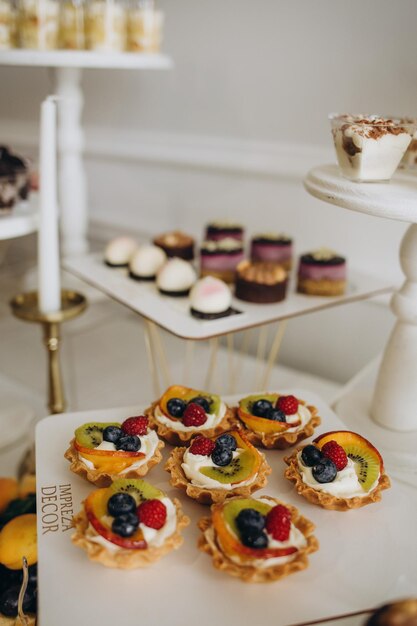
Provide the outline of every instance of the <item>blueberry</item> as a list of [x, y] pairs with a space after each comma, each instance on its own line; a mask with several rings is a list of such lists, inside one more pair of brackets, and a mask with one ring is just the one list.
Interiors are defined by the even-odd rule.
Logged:
[[210, 400], [202, 396], [198, 396], [190, 400], [190, 403], [194, 403], [197, 404], [203, 408], [206, 413], [210, 413], [210, 404], [211, 404]]
[[113, 520], [112, 527], [112, 531], [117, 534], [123, 537], [129, 537], [134, 534], [137, 529], [139, 524], [139, 520], [138, 516], [134, 513], [127, 513], [117, 517]]
[[310, 444], [304, 447], [301, 454], [301, 459], [305, 466], [311, 467], [319, 463], [323, 456], [320, 450], [315, 446]]
[[167, 406], [168, 411], [172, 417], [178, 418], [182, 417], [184, 412], [187, 405], [186, 404], [182, 399], [177, 398], [173, 398], [168, 401]]
[[[0, 613], [8, 617], [16, 617], [18, 610], [18, 600], [20, 589], [20, 585], [14, 585], [3, 592], [0, 597]], [[23, 602], [23, 611], [25, 612], [36, 613], [36, 607], [37, 589], [36, 585], [28, 585]]]
[[272, 405], [269, 401], [264, 399], [260, 399], [252, 404], [251, 411], [252, 414], [259, 417], [265, 417], [267, 412], [271, 409], [272, 409]]
[[231, 434], [227, 433], [218, 437], [216, 441], [216, 446], [222, 447], [227, 449], [231, 451], [235, 451], [237, 448], [237, 444], [236, 440]]
[[323, 457], [312, 469], [312, 474], [315, 480], [320, 483], [328, 483], [333, 481], [336, 477], [337, 473], [337, 469], [333, 461], [327, 457]]
[[254, 509], [250, 508], [245, 508], [240, 511], [236, 518], [236, 524], [240, 532], [244, 535], [253, 535], [260, 534], [263, 530], [265, 526], [265, 519], [263, 515], [258, 511]]
[[214, 464], [218, 466], [227, 466], [232, 461], [233, 455], [232, 451], [227, 448], [221, 447], [216, 445], [216, 446], [212, 454], [211, 453], [211, 458]]
[[107, 508], [110, 515], [115, 517], [129, 513], [135, 512], [137, 506], [134, 498], [130, 494], [122, 492], [118, 492], [110, 497], [107, 503]]
[[141, 442], [139, 437], [135, 435], [122, 435], [118, 440], [116, 444], [116, 449], [124, 451], [135, 452], [139, 450], [141, 446]]
[[268, 419], [275, 421], [282, 422], [286, 422], [286, 416], [284, 412], [280, 410], [275, 408], [271, 408], [266, 412], [265, 417]]
[[122, 429], [116, 426], [109, 426], [104, 429], [103, 434], [103, 440], [109, 442], [113, 443], [117, 443], [117, 442], [122, 435], [123, 433]]
[[242, 543], [246, 546], [252, 548], [259, 549], [266, 548], [268, 544], [268, 540], [267, 536], [263, 531], [259, 534], [243, 534], [241, 538]]

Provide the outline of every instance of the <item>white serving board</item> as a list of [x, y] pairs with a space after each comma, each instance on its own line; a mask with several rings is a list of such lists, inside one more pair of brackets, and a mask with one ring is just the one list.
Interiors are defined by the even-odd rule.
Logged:
[[[193, 501], [169, 485], [169, 475], [162, 469], [172, 447], [167, 445], [163, 452], [164, 459], [147, 477], [155, 486], [182, 500], [185, 512], [191, 517], [191, 525], [184, 530], [184, 545], [149, 568], [130, 571], [113, 570], [89, 561], [85, 553], [70, 542], [71, 529], [67, 529], [70, 514], [80, 511], [81, 502], [95, 487], [72, 473], [63, 455], [76, 427], [88, 421], [119, 421], [144, 409], [139, 406], [72, 413], [47, 417], [38, 424], [36, 432], [39, 575], [39, 626], [72, 626], [76, 624], [89, 624], [135, 626], [139, 624], [181, 626], [198, 623], [199, 626], [255, 624], [285, 626], [368, 609], [397, 598], [415, 594], [417, 583], [417, 535], [414, 530], [417, 507], [417, 491], [396, 483], [383, 494], [382, 502], [345, 513], [324, 510], [309, 503], [296, 494], [292, 484], [283, 477], [285, 452], [269, 450], [267, 457], [273, 470], [266, 488], [257, 492], [279, 497], [295, 505], [317, 525], [316, 533], [321, 546], [319, 551], [311, 555], [309, 568], [275, 583], [265, 584], [247, 584], [215, 570], [209, 556], [198, 551], [196, 544], [199, 533], [196, 524], [199, 518], [208, 513], [208, 508]], [[286, 390], [317, 406], [323, 422], [318, 432], [343, 428], [342, 422], [319, 398], [304, 390]], [[58, 514], [58, 521], [44, 517], [49, 513]], [[55, 531], [47, 531], [48, 523], [58, 527]], [[60, 491], [66, 500], [59, 498]]]
[[64, 268], [105, 293], [173, 334], [186, 339], [201, 340], [262, 325], [351, 302], [392, 290], [392, 286], [386, 282], [349, 269], [349, 283], [346, 295], [337, 297], [306, 296], [295, 292], [294, 279], [290, 281], [286, 300], [276, 304], [252, 304], [233, 298], [232, 307], [242, 313], [215, 320], [199, 320], [191, 316], [189, 298], [175, 298], [161, 295], [153, 282], [140, 282], [129, 278], [127, 269], [117, 269], [106, 266], [100, 253], [64, 259]]

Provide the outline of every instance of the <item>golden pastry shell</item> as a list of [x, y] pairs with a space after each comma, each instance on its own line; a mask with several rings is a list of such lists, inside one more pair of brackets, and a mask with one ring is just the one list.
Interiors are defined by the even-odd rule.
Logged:
[[288, 466], [284, 472], [285, 477], [294, 483], [296, 491], [310, 502], [328, 510], [347, 511], [365, 506], [381, 500], [381, 491], [390, 487], [390, 478], [382, 471], [376, 487], [365, 496], [360, 497], [346, 498], [337, 497], [325, 492], [316, 490], [303, 482], [301, 474], [299, 470], [297, 455], [302, 449], [302, 447], [296, 450], [290, 457], [283, 457]]
[[272, 471], [266, 460], [264, 455], [258, 451], [262, 457], [262, 461], [255, 481], [251, 484], [234, 488], [230, 490], [201, 487], [192, 484], [186, 476], [181, 466], [186, 448], [178, 447], [173, 449], [164, 469], [171, 474], [170, 484], [185, 491], [188, 496], [202, 504], [209, 504], [222, 502], [230, 497], [237, 496], [249, 497], [253, 492], [262, 488], [267, 484], [267, 477]]
[[[214, 568], [247, 582], [256, 583], [273, 582], [308, 567], [308, 554], [318, 551], [319, 543], [313, 533], [315, 526], [310, 520], [301, 516], [297, 508], [272, 497], [267, 498], [277, 504], [282, 504], [291, 510], [292, 523], [300, 530], [307, 540], [307, 545], [299, 550], [293, 560], [266, 568], [260, 568], [255, 565], [244, 565], [238, 564], [228, 558], [222, 551], [216, 539], [216, 534], [213, 526], [211, 517], [200, 518], [198, 525], [202, 533], [198, 541], [198, 548], [212, 557]], [[221, 504], [214, 504], [211, 508], [212, 512], [217, 507]]]

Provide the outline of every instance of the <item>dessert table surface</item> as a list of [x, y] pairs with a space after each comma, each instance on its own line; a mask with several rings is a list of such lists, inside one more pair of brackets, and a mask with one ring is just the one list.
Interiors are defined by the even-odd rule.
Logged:
[[32, 194], [29, 202], [24, 202], [17, 204], [11, 209], [10, 213], [2, 215], [0, 213], [0, 240], [6, 240], [30, 234], [36, 231], [38, 227], [38, 194]]
[[[39, 583], [39, 626], [71, 626], [77, 621], [96, 623], [99, 614], [103, 626], [118, 623], [133, 626], [140, 621], [148, 626], [167, 623], [177, 626], [198, 621], [201, 626], [220, 624], [260, 623], [264, 626], [298, 624], [371, 609], [385, 602], [414, 594], [417, 582], [416, 552], [415, 518], [417, 511], [417, 490], [393, 480], [391, 489], [384, 491], [381, 502], [345, 513], [324, 510], [307, 502], [295, 492], [292, 484], [284, 478], [284, 451], [267, 451], [266, 455], [273, 470], [266, 488], [256, 493], [279, 497], [295, 506], [316, 525], [315, 533], [320, 543], [319, 551], [309, 556], [310, 564], [306, 570], [271, 584], [246, 584], [214, 569], [210, 557], [198, 551], [196, 543], [199, 532], [195, 523], [209, 511], [169, 485], [168, 474], [162, 469], [171, 447], [166, 444], [162, 463], [153, 468], [146, 479], [169, 495], [180, 499], [192, 523], [185, 529], [183, 546], [146, 570], [121, 571], [109, 569], [89, 561], [85, 553], [71, 543], [67, 516], [78, 513], [82, 501], [95, 487], [71, 472], [63, 455], [76, 427], [88, 421], [120, 421], [145, 407], [139, 403], [131, 407], [63, 414], [45, 418], [37, 426], [36, 440], [37, 452]], [[293, 393], [317, 407], [323, 423], [318, 432], [344, 428], [343, 423], [321, 399], [306, 390], [288, 389], [283, 393]], [[47, 506], [55, 501], [57, 514], [56, 531], [48, 530]], [[352, 617], [334, 622], [349, 626], [363, 623], [363, 619]], [[233, 402], [238, 398], [226, 397], [226, 401]]]
[[291, 278], [288, 287], [286, 300], [275, 304], [254, 304], [233, 298], [232, 307], [240, 313], [215, 320], [200, 320], [192, 317], [189, 311], [190, 305], [188, 297], [176, 298], [160, 295], [154, 282], [135, 281], [129, 277], [127, 269], [117, 269], [106, 266], [100, 253], [70, 257], [63, 260], [63, 267], [67, 270], [126, 306], [175, 335], [185, 339], [202, 340], [286, 319], [348, 303], [391, 291], [393, 287], [389, 282], [349, 269], [349, 280], [346, 295], [334, 297], [322, 297], [299, 294], [295, 292], [295, 277]]

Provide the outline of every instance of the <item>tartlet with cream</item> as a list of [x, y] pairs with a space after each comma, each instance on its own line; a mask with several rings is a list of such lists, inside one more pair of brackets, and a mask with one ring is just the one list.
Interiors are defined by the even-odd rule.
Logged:
[[180, 547], [183, 541], [181, 530], [189, 524], [189, 518], [184, 515], [179, 501], [168, 498], [163, 492], [141, 479], [119, 479], [106, 488], [99, 489], [91, 493], [83, 503], [83, 508], [74, 518], [75, 533], [70, 537], [73, 543], [88, 553], [89, 559], [111, 568], [130, 569], [148, 566], [169, 552]]
[[309, 501], [326, 509], [345, 511], [376, 502], [381, 499], [381, 491], [390, 487], [390, 481], [384, 470], [383, 460], [379, 452], [367, 439], [356, 433], [349, 431], [332, 431], [323, 434], [316, 438], [313, 443], [297, 450], [290, 456], [284, 459], [288, 466], [285, 472], [286, 478], [295, 483], [296, 491]]
[[221, 502], [228, 498], [238, 495], [248, 497], [255, 491], [264, 487], [271, 470], [263, 454], [250, 444], [241, 431], [233, 430], [216, 437], [208, 438], [201, 435], [196, 436], [188, 448], [182, 447], [174, 448], [165, 468], [171, 475], [171, 484], [185, 491], [188, 496], [203, 504], [210, 504], [214, 502]]
[[314, 524], [299, 514], [296, 508], [270, 496], [263, 496], [258, 499], [237, 497], [211, 506], [212, 515], [201, 519], [198, 525], [202, 533], [198, 543], [199, 549], [212, 557], [214, 567], [219, 570], [248, 582], [269, 582], [278, 580], [292, 573], [305, 569], [308, 565], [308, 555], [318, 549], [318, 541], [313, 534]]
[[158, 437], [156, 432], [149, 427], [149, 419], [145, 416], [128, 417], [123, 423], [103, 423], [93, 422], [84, 424], [77, 428], [64, 457], [71, 462], [70, 470], [99, 487], [109, 486], [116, 478], [138, 478], [146, 475], [151, 468], [162, 460], [161, 450], [165, 445]]
[[164, 394], [149, 407], [145, 412], [149, 419], [150, 426], [156, 430], [161, 438], [173, 445], [182, 445], [196, 435], [201, 434], [207, 437], [213, 437], [221, 434], [232, 428], [236, 424], [235, 414], [218, 395], [178, 385], [173, 385], [166, 390]]
[[249, 395], [238, 402], [237, 415], [245, 429], [245, 435], [252, 444], [268, 448], [285, 449], [312, 435], [315, 429], [321, 422], [316, 406], [309, 405], [303, 400], [292, 395], [286, 395], [273, 392]]

